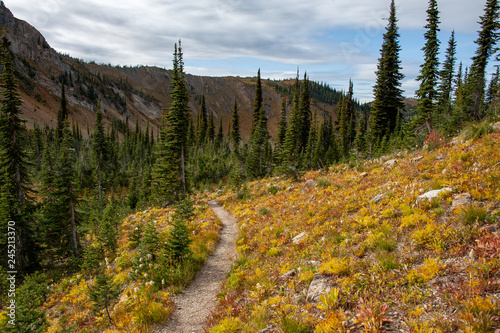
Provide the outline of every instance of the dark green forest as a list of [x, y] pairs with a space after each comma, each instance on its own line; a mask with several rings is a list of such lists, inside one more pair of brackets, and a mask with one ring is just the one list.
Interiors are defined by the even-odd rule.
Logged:
[[[420, 70], [417, 108], [410, 112], [406, 109], [401, 84], [403, 79], [396, 8], [393, 0], [377, 67], [373, 103], [361, 105], [354, 97], [355, 87], [351, 81], [345, 91], [336, 91], [325, 84], [310, 81], [307, 74], [297, 74], [293, 85], [289, 86], [267, 82], [284, 97], [276, 137], [270, 137], [268, 120], [262, 95], [262, 81], [258, 70], [250, 138], [243, 140], [240, 132], [239, 107], [235, 99], [229, 130], [224, 131], [228, 124], [215, 123], [213, 114], [207, 111], [204, 101], [212, 96], [202, 96], [198, 119], [192, 119], [189, 107], [181, 42], [175, 45], [170, 96], [172, 103], [164, 108], [159, 136], [153, 135], [151, 130], [116, 122], [107, 130], [104, 125], [100, 96], [108, 96], [125, 111], [127, 103], [110, 90], [89, 89], [81, 92], [94, 102], [95, 121], [94, 130], [86, 136], [79, 124], [69, 122], [69, 110], [65, 92], [74, 84], [96, 79], [80, 67], [78, 77], [69, 77], [64, 73], [57, 79], [61, 89], [59, 109], [55, 128], [44, 127], [26, 128], [20, 111], [19, 82], [14, 69], [9, 40], [3, 35], [1, 43], [0, 158], [0, 228], [5, 235], [10, 221], [16, 221], [15, 254], [8, 252], [9, 237], [0, 237], [2, 253], [0, 261], [3, 268], [14, 263], [20, 285], [25, 277], [41, 272], [55, 281], [65, 274], [85, 270], [98, 271], [97, 263], [117, 249], [117, 223], [128, 213], [154, 206], [168, 206], [183, 203], [189, 207], [189, 195], [197, 191], [213, 190], [228, 186], [244, 192], [246, 181], [264, 177], [281, 176], [299, 179], [305, 170], [322, 169], [340, 163], [356, 163], [359, 159], [376, 158], [400, 149], [433, 144], [452, 137], [472, 122], [479, 133], [490, 131], [490, 123], [498, 118], [499, 100], [499, 71], [488, 82], [486, 66], [496, 56], [499, 27], [499, 6], [497, 0], [488, 0], [480, 21], [481, 27], [476, 40], [477, 50], [468, 69], [457, 63], [456, 42], [453, 33], [446, 45], [444, 63], [439, 63], [439, 11], [435, 0], [430, 0], [427, 15], [423, 63]], [[311, 104], [319, 101], [337, 105], [335, 114], [311, 112]], [[187, 244], [180, 220], [180, 245], [176, 245], [175, 256], [181, 256]], [[5, 277], [0, 272], [0, 293], [3, 297], [8, 289]], [[128, 82], [113, 82], [118, 86]], [[113, 80], [106, 76], [99, 80]]]

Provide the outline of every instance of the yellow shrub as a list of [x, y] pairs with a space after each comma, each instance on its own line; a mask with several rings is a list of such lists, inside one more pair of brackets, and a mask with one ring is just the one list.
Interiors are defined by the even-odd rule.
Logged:
[[429, 258], [431, 259], [426, 259], [422, 265], [416, 269], [410, 270], [407, 276], [407, 279], [410, 284], [419, 284], [426, 283], [433, 279], [438, 273], [444, 269], [444, 265], [439, 264], [439, 259]]
[[243, 327], [243, 325], [240, 319], [238, 318], [228, 317], [230, 318], [226, 318], [220, 322], [217, 326], [213, 327], [209, 332], [214, 333], [236, 333], [240, 332]]
[[341, 258], [335, 257], [330, 260], [324, 263], [320, 266], [319, 271], [321, 273], [329, 273], [339, 275], [344, 275], [349, 273], [349, 260], [346, 258]]

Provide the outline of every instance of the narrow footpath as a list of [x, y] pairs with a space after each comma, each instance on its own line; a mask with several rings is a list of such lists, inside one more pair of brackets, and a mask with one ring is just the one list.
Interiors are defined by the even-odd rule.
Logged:
[[171, 317], [165, 326], [160, 327], [156, 332], [194, 333], [203, 332], [203, 328], [206, 322], [206, 318], [215, 307], [217, 294], [220, 290], [220, 284], [227, 276], [236, 257], [236, 238], [238, 233], [238, 229], [236, 221], [232, 215], [226, 211], [218, 204], [213, 200], [207, 203], [222, 222], [223, 226], [219, 243], [213, 255], [209, 257], [190, 285], [186, 288], [182, 294], [177, 295], [173, 298], [176, 307]]

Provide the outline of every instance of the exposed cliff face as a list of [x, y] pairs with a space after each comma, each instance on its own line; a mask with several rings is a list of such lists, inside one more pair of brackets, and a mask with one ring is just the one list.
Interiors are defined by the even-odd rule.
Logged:
[[[49, 46], [43, 35], [27, 22], [15, 18], [7, 7], [3, 3], [0, 7], [0, 24], [6, 29], [7, 35], [12, 44], [11, 49], [15, 56], [15, 64], [20, 84], [21, 95], [23, 100], [22, 111], [29, 127], [34, 125], [55, 127], [61, 89], [61, 82], [65, 82], [67, 98], [72, 111], [70, 121], [75, 121], [86, 135], [86, 128], [92, 131], [97, 100], [101, 99], [107, 124], [129, 122], [132, 128], [137, 121], [144, 130], [148, 122], [156, 134], [162, 111], [170, 105], [170, 71], [155, 67], [115, 67], [84, 62], [59, 53]], [[243, 138], [248, 136], [255, 95], [255, 78], [223, 77], [208, 77], [185, 75], [190, 97], [189, 105], [194, 120], [198, 117], [201, 95], [205, 95], [208, 112], [213, 111], [217, 127], [221, 117], [225, 133], [231, 116], [235, 99], [241, 113], [241, 125]], [[281, 107], [281, 95], [264, 81], [263, 86], [264, 103], [269, 120], [269, 129], [271, 136], [275, 134]], [[333, 104], [315, 103], [312, 108], [332, 112], [334, 108]], [[290, 85], [285, 80], [279, 84]]]

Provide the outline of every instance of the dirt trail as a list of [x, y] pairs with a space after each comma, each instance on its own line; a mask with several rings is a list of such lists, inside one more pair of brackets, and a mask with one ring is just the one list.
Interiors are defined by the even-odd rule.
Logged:
[[183, 293], [174, 297], [176, 308], [172, 316], [165, 326], [159, 328], [154, 331], [165, 333], [169, 332], [182, 333], [187, 333], [202, 332], [206, 318], [215, 307], [216, 303], [216, 296], [220, 289], [220, 283], [226, 278], [236, 256], [236, 247], [235, 243], [238, 231], [236, 220], [232, 216], [213, 200], [207, 203], [222, 222], [223, 226], [219, 243], [213, 255], [209, 257], [193, 281]]

